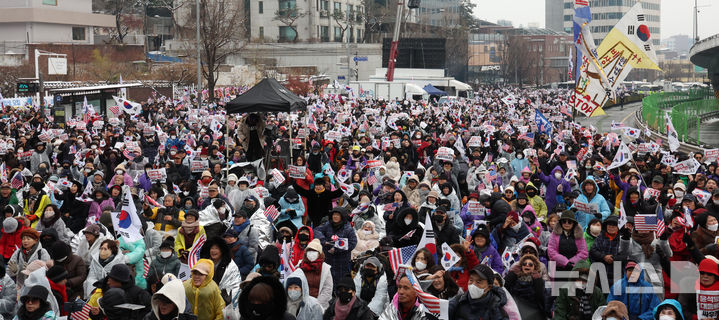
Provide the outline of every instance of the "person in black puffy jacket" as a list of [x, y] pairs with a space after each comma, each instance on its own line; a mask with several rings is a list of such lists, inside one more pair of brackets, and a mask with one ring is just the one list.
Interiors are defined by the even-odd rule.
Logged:
[[490, 208], [491, 212], [490, 216], [486, 219], [490, 225], [490, 229], [494, 229], [494, 227], [505, 222], [507, 214], [511, 211], [511, 207], [506, 200], [502, 199], [502, 194], [494, 191], [491, 195], [483, 194], [480, 197], [480, 203], [486, 208]]
[[[397, 214], [392, 224], [387, 227], [388, 235], [392, 240], [393, 246], [399, 248], [418, 244], [422, 236], [423, 230], [421, 226], [419, 226], [419, 216], [416, 210], [411, 208], [405, 208]], [[414, 232], [411, 235], [410, 232]]]

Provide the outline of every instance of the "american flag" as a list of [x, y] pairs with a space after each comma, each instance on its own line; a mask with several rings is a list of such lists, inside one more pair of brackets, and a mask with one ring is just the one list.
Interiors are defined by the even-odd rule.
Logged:
[[120, 111], [120, 110], [119, 106], [113, 106], [109, 107], [109, 110], [115, 115], [119, 115]]
[[662, 207], [661, 205], [657, 205], [656, 214], [656, 219], [657, 221], [655, 233], [657, 237], [661, 236], [666, 230], [666, 226], [664, 220], [664, 216], [663, 212]]
[[85, 123], [89, 123], [92, 119], [95, 113], [94, 107], [92, 105], [88, 104], [87, 99], [88, 98], [84, 97], [83, 106], [83, 120]]
[[81, 311], [76, 312], [71, 314], [71, 319], [78, 320], [89, 320], [90, 318], [90, 312], [92, 307], [87, 303], [86, 302], [81, 310]]
[[150, 262], [148, 258], [149, 257], [144, 257], [143, 260], [143, 266], [144, 270], [143, 277], [145, 277], [146, 278], [149, 272], [150, 266]]
[[367, 178], [367, 183], [372, 186], [376, 185], [378, 183], [378, 179], [377, 178], [374, 174], [375, 173], [370, 173], [368, 177]]
[[417, 248], [416, 245], [409, 246], [400, 248], [395, 248], [389, 251], [389, 254], [388, 254], [392, 270], [396, 273], [400, 265], [405, 264], [412, 258]]
[[193, 245], [188, 255], [188, 266], [192, 269], [194, 265], [199, 259], [200, 251], [202, 247], [206, 241], [206, 237], [205, 234], [202, 234]]
[[279, 216], [279, 212], [276, 207], [275, 205], [270, 205], [265, 209], [264, 214], [270, 222], [274, 222], [277, 218]]
[[653, 231], [657, 230], [658, 220], [656, 215], [641, 215], [635, 215], [635, 230], [640, 231]]
[[156, 208], [165, 208], [164, 206], [158, 203], [158, 202], [147, 195], [145, 195], [145, 198], [148, 204], [153, 207]]
[[414, 275], [410, 270], [406, 270], [407, 277], [410, 282], [415, 290], [420, 301], [428, 310], [430, 312], [434, 314], [441, 314], [440, 299], [430, 294], [423, 291], [418, 281]]
[[15, 173], [15, 174], [11, 180], [11, 187], [14, 189], [19, 189], [23, 187], [24, 183], [23, 177], [19, 171]]

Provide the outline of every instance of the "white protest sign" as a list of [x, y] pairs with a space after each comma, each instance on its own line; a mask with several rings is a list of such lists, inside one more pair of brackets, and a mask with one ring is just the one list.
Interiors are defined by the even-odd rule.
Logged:
[[483, 143], [481, 137], [479, 136], [472, 136], [468, 142], [467, 141], [467, 146], [470, 147], [481, 147]]
[[209, 166], [208, 161], [198, 160], [194, 160], [190, 162], [191, 167], [190, 168], [192, 173], [197, 173], [202, 172], [205, 170], [209, 170]]
[[297, 179], [303, 179], [305, 178], [306, 168], [305, 166], [299, 166], [289, 165], [288, 168], [288, 173], [289, 177]]
[[453, 161], [454, 159], [454, 152], [451, 148], [445, 147], [440, 147], [436, 154], [436, 159], [440, 160], [449, 161]]
[[719, 291], [698, 290], [696, 299], [697, 303], [697, 319], [717, 319], [719, 316]]
[[705, 153], [704, 159], [705, 163], [710, 163], [716, 161], [719, 156], [719, 149], [708, 149], [710, 150], [706, 150]]
[[690, 159], [685, 160], [675, 164], [673, 168], [675, 173], [681, 175], [691, 175], [696, 173], [699, 168], [701, 164], [695, 159], [694, 158], [690, 158]]

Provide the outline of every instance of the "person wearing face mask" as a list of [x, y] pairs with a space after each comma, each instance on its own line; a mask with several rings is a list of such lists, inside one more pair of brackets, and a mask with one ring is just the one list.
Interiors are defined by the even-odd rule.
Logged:
[[180, 261], [174, 253], [173, 247], [174, 245], [174, 238], [170, 236], [163, 240], [160, 246], [160, 251], [152, 260], [147, 276], [147, 281], [152, 292], [157, 291], [158, 284], [164, 274], [172, 274], [176, 276], [178, 275], [180, 267]]
[[312, 190], [305, 189], [299, 186], [296, 181], [292, 181], [292, 185], [297, 194], [307, 199], [307, 203], [306, 210], [309, 214], [309, 219], [308, 224], [311, 220], [311, 225], [315, 227], [320, 226], [323, 218], [328, 216], [332, 208], [332, 201], [344, 195], [344, 192], [340, 187], [333, 191], [326, 189], [322, 180], [315, 179], [315, 182]]
[[33, 153], [30, 158], [30, 170], [33, 172], [37, 172], [38, 168], [41, 163], [51, 163], [52, 149], [46, 149], [45, 142], [37, 142]]
[[74, 235], [68, 228], [66, 228], [65, 222], [61, 218], [60, 211], [56, 205], [52, 204], [46, 207], [42, 216], [39, 223], [37, 224], [36, 229], [40, 232], [49, 229], [53, 229], [57, 232], [59, 240], [66, 243], [70, 243], [71, 240]]
[[[108, 187], [108, 188], [114, 185], [120, 185], [124, 186], [133, 187], [134, 183], [133, 179], [128, 173], [126, 169], [124, 164], [121, 163], [115, 167], [114, 175], [111, 180], [111, 182]], [[120, 183], [117, 182], [120, 181]], [[117, 180], [120, 179], [122, 180]]]
[[210, 237], [221, 236], [227, 228], [224, 222], [228, 220], [228, 216], [232, 215], [231, 209], [229, 207], [226, 202], [216, 197], [207, 207], [199, 212], [199, 223], [205, 230], [206, 234]]
[[694, 224], [697, 228], [691, 233], [691, 237], [694, 243], [702, 254], [707, 255], [715, 255], [719, 254], [715, 240], [715, 236], [719, 236], [719, 218], [718, 220], [714, 214], [702, 213], [694, 217]]
[[[190, 278], [184, 281], [183, 285], [187, 299], [190, 305], [190, 312], [197, 316], [197, 320], [214, 320], [222, 318], [222, 310], [226, 306], [217, 284], [213, 279], [215, 268], [214, 263], [208, 259], [199, 259], [192, 269]], [[273, 307], [279, 309], [284, 309], [285, 300], [280, 304], [280, 299], [284, 300], [284, 295], [281, 297], [276, 297], [277, 305]]]
[[539, 191], [531, 181], [526, 185], [525, 190], [526, 196], [530, 206], [535, 210], [535, 214], [538, 218], [545, 219], [549, 211], [548, 210], [547, 205], [543, 198], [539, 196]]
[[672, 299], [665, 299], [655, 308], [654, 312], [654, 320], [685, 320], [686, 318], [683, 312], [682, 307], [679, 301]]
[[[293, 315], [287, 312], [288, 302], [288, 296], [282, 284], [278, 279], [271, 277], [260, 276], [253, 279], [241, 292], [238, 300], [240, 315], [242, 320], [287, 320], [296, 319]], [[220, 319], [222, 315], [220, 312]]]
[[410, 262], [413, 267], [413, 272], [416, 277], [421, 280], [425, 279], [427, 277], [431, 276], [430, 269], [435, 266], [435, 260], [433, 256], [428, 249], [423, 247], [424, 248], [418, 248], [416, 252]]
[[323, 309], [327, 309], [332, 298], [333, 282], [333, 276], [330, 270], [331, 268], [329, 264], [325, 263], [325, 256], [323, 252], [321, 243], [318, 239], [314, 239], [308, 244], [298, 268], [293, 272], [291, 276], [304, 277], [307, 281], [308, 294], [318, 300]]
[[530, 319], [538, 319], [544, 317], [548, 313], [545, 309], [544, 296], [544, 288], [545, 286], [540, 267], [541, 262], [534, 255], [526, 254], [519, 259], [519, 263], [512, 266], [505, 277], [505, 288], [509, 291], [516, 303], [523, 318]]
[[46, 185], [41, 182], [32, 182], [28, 190], [25, 195], [23, 195], [24, 202], [23, 211], [24, 215], [30, 222], [30, 227], [35, 228], [39, 222], [47, 206], [51, 204], [50, 198], [43, 189]]
[[149, 192], [152, 187], [152, 182], [148, 175], [148, 171], [153, 169], [153, 167], [152, 163], [147, 163], [142, 170], [141, 174], [137, 177], [138, 183], [138, 187], [146, 191], [144, 192]]
[[48, 250], [55, 266], [62, 267], [67, 273], [66, 291], [68, 300], [73, 300], [77, 297], [83, 295], [83, 286], [88, 274], [88, 269], [83, 259], [72, 252], [70, 246], [63, 242], [57, 241]]
[[339, 280], [336, 286], [336, 297], [332, 299], [329, 306], [325, 311], [323, 318], [325, 320], [369, 320], [376, 319], [377, 316], [371, 311], [366, 302], [361, 299], [357, 296], [355, 284], [350, 276], [346, 276]]
[[142, 320], [168, 320], [177, 319], [184, 313], [187, 299], [184, 289], [182, 281], [174, 277], [167, 276], [168, 280], [157, 292], [153, 294], [151, 302], [152, 311], [147, 314]]
[[405, 208], [397, 214], [391, 227], [388, 228], [388, 235], [392, 240], [395, 247], [403, 247], [413, 245], [417, 245], [421, 239], [422, 233], [422, 228], [419, 224], [419, 216], [416, 210], [411, 208]]
[[305, 206], [298, 195], [294, 188], [290, 187], [278, 202], [280, 206], [280, 214], [275, 222], [275, 227], [278, 229], [286, 225], [291, 224], [293, 229], [297, 229], [303, 226], [302, 222], [305, 211]]
[[[101, 242], [98, 251], [91, 256], [90, 268], [85, 282], [83, 284], [84, 297], [90, 297], [95, 288], [95, 283], [106, 277], [115, 265], [124, 264], [124, 256], [118, 248], [117, 243], [113, 240], [106, 239]], [[178, 271], [179, 269], [179, 262], [178, 264]]]
[[507, 314], [503, 309], [507, 302], [507, 296], [503, 288], [494, 285], [494, 274], [490, 267], [481, 264], [470, 270], [469, 275], [468, 290], [464, 293], [450, 300], [449, 305], [449, 318], [459, 320], [482, 319], [509, 319]]
[[288, 277], [284, 284], [287, 295], [287, 312], [292, 315], [298, 320], [310, 320], [321, 319], [324, 311], [318, 300], [310, 295], [306, 278], [299, 274]]
[[566, 171], [558, 165], [554, 167], [549, 176], [545, 175], [537, 164], [538, 170], [538, 175], [539, 179], [543, 184], [547, 186], [546, 191], [546, 195], [545, 199], [547, 210], [550, 211], [554, 209], [554, 207], [557, 203], [556, 197], [557, 195], [558, 186], [562, 184], [562, 190], [567, 191], [571, 190], [571, 186], [569, 182], [565, 179], [564, 179]]
[[[560, 288], [559, 296], [555, 302], [554, 316], [552, 320], [567, 320], [571, 319], [580, 320], [592, 320], [595, 312], [599, 307], [605, 304], [605, 300], [601, 289], [595, 285], [590, 294], [587, 285], [590, 265], [585, 261], [580, 261], [572, 270], [578, 272], [578, 277], [573, 279], [575, 283], [569, 288]], [[569, 290], [574, 290], [574, 294], [570, 295]]]
[[653, 318], [653, 310], [661, 301], [658, 295], [654, 293], [652, 284], [645, 280], [645, 276], [644, 272], [634, 260], [629, 260], [625, 267], [625, 276], [620, 280], [614, 283], [611, 288], [607, 298], [608, 308], [610, 302], [617, 301], [625, 303], [627, 310], [625, 319], [637, 319], [648, 320]]
[[183, 150], [185, 146], [185, 141], [178, 138], [176, 129], [171, 129], [169, 133], [169, 138], [166, 140], [165, 145], [165, 151], [169, 153], [170, 153], [173, 148], [176, 150]]
[[597, 219], [592, 219], [589, 223], [584, 233], [584, 237], [587, 249], [588, 251], [592, 246], [597, 237], [601, 234], [602, 230], [602, 224], [601, 220]]
[[333, 279], [338, 279], [351, 272], [351, 252], [356, 246], [357, 240], [355, 232], [350, 224], [347, 212], [343, 207], [335, 207], [330, 214], [330, 220], [315, 229], [315, 236], [323, 246], [326, 261], [332, 268], [331, 270]]
[[370, 257], [363, 262], [362, 267], [358, 273], [354, 278], [354, 284], [357, 289], [356, 296], [363, 301], [367, 303], [371, 311], [376, 314], [381, 314], [384, 310], [389, 299], [387, 291], [387, 277], [382, 269], [382, 264], [377, 257]]
[[199, 223], [199, 213], [195, 210], [190, 210], [185, 213], [185, 221], [183, 221], [176, 238], [174, 248], [177, 255], [182, 263], [186, 263], [189, 252], [192, 247], [195, 243], [202, 235], [206, 235], [204, 228]]
[[468, 280], [470, 275], [469, 270], [473, 269], [476, 265], [480, 264], [476, 256], [470, 247], [470, 243], [464, 240], [462, 244], [457, 243], [450, 246], [451, 250], [459, 257], [459, 261], [457, 262], [447, 270], [453, 280], [461, 289], [466, 291], [468, 287]]
[[380, 234], [376, 231], [374, 223], [371, 221], [365, 221], [361, 226], [360, 230], [356, 230], [357, 243], [356, 248], [352, 250], [351, 255], [353, 260], [368, 251], [371, 251], [380, 246], [379, 245]]
[[[590, 248], [589, 253], [590, 261], [603, 263], [605, 267], [605, 270], [612, 270], [614, 261], [623, 261], [626, 257], [624, 252], [620, 252], [619, 249], [620, 240], [617, 216], [609, 216], [602, 224], [602, 231], [600, 235], [595, 238], [594, 242]], [[607, 272], [607, 276], [610, 284], [614, 283], [614, 272]]]
[[383, 236], [386, 234], [386, 225], [384, 219], [377, 214], [377, 208], [371, 201], [372, 197], [371, 193], [367, 191], [360, 191], [358, 199], [359, 199], [358, 205], [352, 211], [352, 223], [355, 229], [360, 230], [363, 226], [365, 222], [372, 222], [377, 233]]
[[510, 247], [518, 243], [528, 235], [530, 234], [529, 228], [526, 225], [516, 212], [512, 211], [507, 214], [503, 224], [497, 225], [492, 232], [492, 237], [497, 243], [497, 252], [503, 252], [506, 247]]
[[514, 156], [514, 157], [515, 158], [510, 161], [511, 172], [513, 172], [515, 177], [519, 179], [522, 176], [522, 172], [521, 174], [522, 169], [529, 166], [529, 160], [524, 157], [524, 154], [522, 150], [517, 150], [517, 151]]
[[[449, 223], [449, 219], [444, 206], [439, 206], [434, 212], [431, 216], [432, 226], [434, 233], [436, 243], [446, 243], [449, 245], [453, 244], [458, 243], [458, 240], [461, 235], [459, 230]], [[437, 249], [437, 255], [440, 256], [442, 255], [440, 246]]]

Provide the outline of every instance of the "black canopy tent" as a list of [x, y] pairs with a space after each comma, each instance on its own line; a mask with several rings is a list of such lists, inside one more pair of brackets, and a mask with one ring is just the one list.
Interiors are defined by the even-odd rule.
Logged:
[[[225, 105], [227, 114], [246, 113], [289, 112], [306, 110], [307, 102], [293, 93], [273, 78], [265, 78], [246, 92], [237, 97]], [[290, 128], [289, 132], [291, 141], [292, 135], [292, 131]], [[292, 148], [290, 148], [290, 158], [292, 158]], [[229, 126], [226, 133], [229, 136]], [[229, 159], [229, 148], [227, 148], [228, 152], [227, 156]]]
[[290, 112], [304, 110], [307, 104], [307, 102], [290, 91], [276, 80], [272, 78], [265, 78], [249, 90], [235, 98], [226, 105], [227, 114], [258, 112]]

